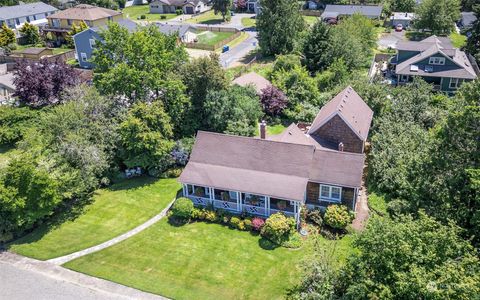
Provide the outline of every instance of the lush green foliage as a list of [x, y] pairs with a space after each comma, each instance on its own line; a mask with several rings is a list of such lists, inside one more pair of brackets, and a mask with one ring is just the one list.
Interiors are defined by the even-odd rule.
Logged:
[[30, 228], [39, 220], [47, 216], [52, 214], [53, 210], [58, 204], [62, 200], [58, 183], [46, 167], [44, 167], [31, 157], [27, 155], [23, 155], [22, 157], [11, 161], [0, 178], [0, 242], [12, 238], [12, 233], [17, 233]]
[[257, 16], [256, 27], [258, 31], [259, 46], [265, 55], [287, 54], [295, 50], [299, 45], [301, 34], [305, 27], [305, 23], [299, 12], [297, 4], [295, 1], [285, 0], [264, 0], [261, 5], [262, 13]]
[[388, 13], [399, 12], [414, 12], [417, 2], [416, 0], [385, 0], [383, 1], [384, 7], [384, 12]]
[[152, 103], [148, 103], [140, 102], [133, 105], [124, 121], [120, 124], [120, 132], [123, 149], [121, 155], [125, 164], [128, 168], [135, 167], [141, 167], [149, 171], [150, 174], [159, 175], [164, 171], [173, 163], [171, 153], [175, 145], [172, 139], [173, 135], [173, 131], [169, 116], [163, 109], [163, 105], [159, 100]]
[[19, 31], [25, 39], [26, 44], [31, 44], [35, 45], [35, 44], [39, 43], [40, 39], [39, 31], [37, 26], [33, 25], [28, 22], [27, 22], [23, 24], [23, 25], [19, 30]]
[[468, 37], [466, 47], [465, 47], [468, 52], [474, 56], [477, 60], [478, 61], [480, 61], [480, 6], [476, 6], [474, 9], [475, 15], [477, 18], [470, 29], [467, 32]]
[[295, 231], [295, 219], [287, 217], [282, 213], [276, 213], [268, 217], [264, 225], [261, 230], [261, 235], [265, 237], [278, 244], [282, 244], [289, 236], [291, 234]]
[[225, 17], [230, 11], [230, 9], [232, 5], [232, 0], [213, 0], [212, 3], [212, 8], [214, 9], [214, 13], [216, 14], [219, 13], [222, 15], [223, 21], [225, 21]]
[[307, 67], [310, 72], [314, 73], [323, 70], [328, 64], [330, 60], [328, 56], [328, 51], [330, 47], [330, 43], [331, 27], [323, 22], [317, 22], [309, 32], [306, 37], [304, 41], [303, 48], [304, 59], [303, 64]]
[[237, 135], [250, 136], [254, 136], [258, 121], [262, 115], [262, 112], [259, 100], [254, 89], [247, 87], [233, 86], [225, 90], [217, 91], [211, 91], [208, 93], [204, 103], [204, 111], [205, 115], [204, 124], [205, 129], [218, 132], [224, 132]]
[[174, 203], [171, 209], [172, 215], [172, 216], [181, 220], [183, 220], [188, 221], [192, 216], [192, 215], [194, 208], [193, 203], [190, 199], [181, 197], [183, 198], [178, 198]]
[[344, 229], [353, 221], [353, 217], [348, 210], [347, 206], [341, 205], [330, 205], [326, 209], [324, 217], [325, 224], [333, 228], [338, 229]]
[[323, 222], [322, 213], [320, 209], [311, 209], [313, 210], [309, 210], [306, 217], [307, 220], [319, 226], [322, 226]]
[[71, 29], [67, 34], [65, 38], [65, 40], [69, 48], [75, 48], [75, 46], [73, 38], [74, 35], [83, 31], [87, 29], [88, 27], [84, 21], [81, 21], [79, 25], [73, 24], [72, 23]]
[[16, 42], [16, 39], [14, 31], [7, 26], [5, 22], [4, 22], [1, 27], [0, 30], [0, 47], [5, 47], [12, 44]]
[[4, 105], [0, 107], [0, 144], [12, 144], [20, 140], [28, 129], [33, 125], [33, 120], [38, 114], [33, 110], [27, 107], [22, 107], [20, 108]]
[[433, 34], [448, 34], [454, 30], [454, 24], [460, 17], [460, 0], [424, 0], [418, 7], [416, 11], [417, 19], [414, 24], [415, 27], [419, 29], [427, 29], [431, 30]]

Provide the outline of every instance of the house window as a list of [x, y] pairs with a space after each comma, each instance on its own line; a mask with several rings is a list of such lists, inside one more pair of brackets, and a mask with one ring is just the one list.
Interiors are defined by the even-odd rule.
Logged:
[[95, 39], [89, 39], [90, 47], [93, 49], [95, 45], [95, 41], [96, 43]]
[[443, 57], [430, 57], [429, 60], [429, 64], [434, 65], [445, 65], [445, 58]]
[[452, 89], [457, 89], [459, 87], [460, 83], [460, 79], [456, 78], [450, 78], [449, 88], [450, 87]]
[[73, 22], [70, 18], [69, 20], [68, 18], [67, 23], [70, 27], [71, 26]]
[[20, 21], [19, 18], [16, 18], [15, 21], [17, 25], [20, 25]]
[[341, 189], [340, 187], [325, 185], [320, 185], [320, 199], [323, 200], [334, 202], [340, 202], [341, 200]]
[[85, 22], [88, 27], [92, 27], [92, 22], [87, 20]]
[[81, 58], [82, 62], [87, 62], [87, 54], [82, 52], [81, 54]]
[[407, 75], [401, 75], [400, 81], [403, 82], [407, 82], [409, 78], [409, 76]]

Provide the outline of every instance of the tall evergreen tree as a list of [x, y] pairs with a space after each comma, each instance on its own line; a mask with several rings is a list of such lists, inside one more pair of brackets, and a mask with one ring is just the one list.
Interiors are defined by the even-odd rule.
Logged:
[[471, 54], [476, 57], [477, 61], [478, 60], [480, 59], [480, 5], [476, 6], [475, 5], [474, 11], [477, 18], [477, 20], [473, 23], [471, 28], [468, 30], [467, 34], [468, 38], [467, 41], [466, 50]]
[[232, 0], [213, 0], [212, 3], [212, 7], [214, 10], [214, 12], [215, 14], [220, 13], [222, 16], [224, 22], [226, 18], [226, 16], [232, 6]]
[[22, 35], [25, 39], [27, 44], [36, 44], [40, 41], [40, 37], [38, 29], [38, 27], [27, 22], [26, 22], [19, 30]]
[[299, 12], [297, 1], [285, 0], [261, 0], [261, 14], [258, 15], [257, 20], [257, 25], [259, 44], [263, 54], [268, 55], [285, 54], [294, 51], [297, 46], [300, 39], [301, 32], [305, 29], [305, 23]]
[[3, 23], [0, 29], [0, 47], [4, 47], [14, 43], [16, 42], [15, 32], [14, 34], [13, 30], [8, 27], [7, 27], [6, 23]]
[[327, 59], [326, 55], [329, 45], [330, 27], [323, 22], [317, 22], [307, 36], [305, 40], [303, 48], [304, 58], [304, 64], [310, 72], [314, 73], [323, 69], [327, 66]]

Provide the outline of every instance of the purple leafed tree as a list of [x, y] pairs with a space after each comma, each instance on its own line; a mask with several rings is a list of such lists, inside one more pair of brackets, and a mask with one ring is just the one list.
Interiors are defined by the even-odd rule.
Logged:
[[246, 9], [247, 5], [247, 0], [237, 0], [236, 5], [236, 6], [239, 10], [243, 10]]
[[38, 61], [31, 61], [23, 60], [17, 63], [17, 68], [14, 72], [14, 77], [13, 82], [16, 88], [15, 95], [19, 99], [22, 104], [37, 108], [49, 105], [53, 105], [60, 102], [60, 94], [67, 88], [75, 85], [79, 83], [79, 73], [73, 68], [63, 62], [50, 62], [45, 59]]
[[282, 91], [275, 87], [270, 85], [262, 89], [261, 101], [263, 109], [265, 113], [272, 116], [276, 116], [282, 113], [282, 112], [286, 107], [288, 103], [288, 100], [286, 96]]

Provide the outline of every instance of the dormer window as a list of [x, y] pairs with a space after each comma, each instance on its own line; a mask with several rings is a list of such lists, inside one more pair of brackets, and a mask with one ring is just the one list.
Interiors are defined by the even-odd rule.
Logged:
[[445, 58], [443, 57], [430, 57], [429, 60], [429, 64], [432, 65], [445, 65]]

